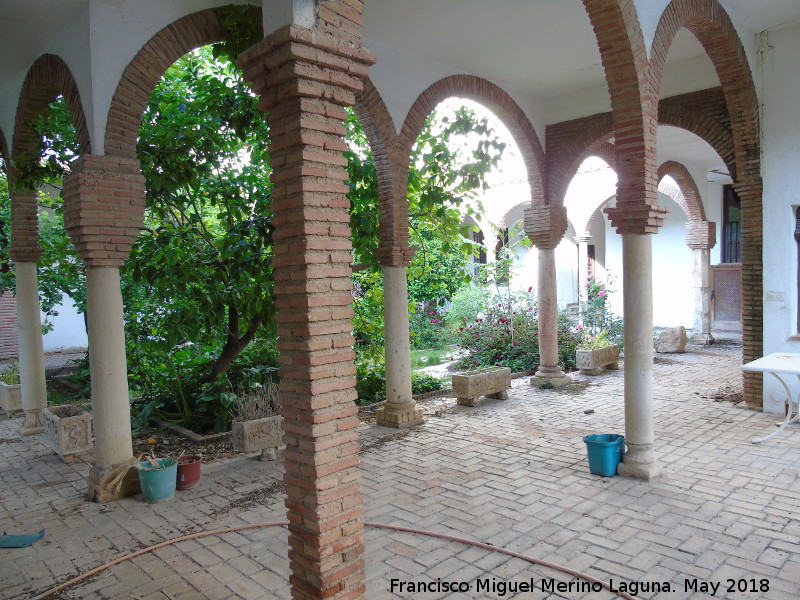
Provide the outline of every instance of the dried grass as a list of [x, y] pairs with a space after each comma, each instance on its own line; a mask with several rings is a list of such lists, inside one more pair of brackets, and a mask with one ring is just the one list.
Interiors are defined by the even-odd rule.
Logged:
[[248, 421], [280, 414], [280, 401], [278, 385], [272, 381], [262, 385], [258, 384], [250, 388], [240, 388], [237, 392], [237, 399], [231, 411], [232, 418], [236, 421]]

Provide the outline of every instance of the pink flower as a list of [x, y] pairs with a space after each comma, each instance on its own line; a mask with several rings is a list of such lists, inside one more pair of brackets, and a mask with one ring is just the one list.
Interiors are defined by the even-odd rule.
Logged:
[[530, 286], [527, 291], [530, 292], [532, 292], [532, 286]]
[[578, 324], [577, 327], [578, 331], [583, 330], [584, 326], [582, 324]]
[[505, 323], [506, 321], [506, 319], [502, 318], [500, 318], [499, 321], [501, 323]]
[[606, 292], [604, 290], [600, 290], [598, 293], [598, 297], [602, 297], [601, 298], [606, 296]]

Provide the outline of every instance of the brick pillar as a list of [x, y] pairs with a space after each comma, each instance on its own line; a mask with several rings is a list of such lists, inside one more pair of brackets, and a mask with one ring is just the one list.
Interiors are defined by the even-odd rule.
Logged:
[[344, 107], [353, 104], [374, 56], [357, 44], [340, 40], [337, 36], [292, 25], [280, 29], [239, 56], [239, 63], [270, 117], [273, 192], [275, 293], [277, 298], [282, 410], [284, 421], [286, 504], [288, 511], [292, 597], [298, 600], [362, 598], [364, 594], [363, 513], [359, 472], [355, 372], [352, 327], [351, 241], [345, 149]]
[[87, 479], [89, 498], [97, 502], [106, 502], [137, 491], [138, 482], [135, 471], [128, 471], [121, 486], [115, 485], [114, 481], [133, 461], [122, 299], [119, 280], [119, 270], [143, 224], [145, 201], [145, 185], [138, 160], [109, 156], [84, 155], [74, 166], [72, 173], [65, 177], [63, 189], [65, 226], [86, 268], [87, 288], [87, 317], [95, 442], [95, 459]]
[[627, 450], [618, 469], [618, 474], [648, 480], [656, 477], [659, 471], [654, 450], [653, 353], [652, 241], [650, 234], [658, 231], [668, 210], [654, 202], [618, 202], [617, 206], [604, 209], [618, 233], [622, 235], [623, 262], [624, 341], [625, 354], [624, 371], [625, 417], [625, 433]]
[[[751, 161], [749, 167], [750, 173], [744, 174], [743, 169], [739, 169], [739, 178], [734, 183], [734, 188], [739, 196], [742, 210], [742, 319], [743, 341], [743, 363], [755, 360], [763, 355], [763, 269], [762, 262], [763, 240], [762, 197], [763, 188], [762, 181], [757, 172], [758, 149], [741, 141]], [[745, 372], [743, 376], [743, 397], [751, 409], [763, 410], [763, 373]]]
[[11, 191], [12, 244], [9, 253], [15, 265], [18, 343], [22, 407], [25, 415], [25, 420], [19, 430], [22, 435], [41, 433], [44, 429], [43, 412], [47, 402], [37, 269], [37, 263], [42, 253], [38, 243], [38, 208], [35, 191]]
[[541, 385], [547, 383], [557, 386], [565, 385], [571, 382], [570, 377], [565, 374], [558, 362], [558, 338], [557, 334], [558, 320], [557, 288], [554, 250], [562, 238], [567, 228], [567, 216], [566, 209], [562, 204], [548, 206], [532, 206], [525, 210], [524, 224], [526, 233], [539, 252], [537, 292], [540, 365], [535, 375], [530, 381], [530, 385]]
[[715, 342], [711, 332], [710, 285], [710, 249], [716, 244], [716, 224], [708, 221], [688, 222], [685, 227], [687, 244], [692, 250], [692, 271], [695, 301], [693, 324], [694, 335], [692, 339], [695, 344], [709, 345]]

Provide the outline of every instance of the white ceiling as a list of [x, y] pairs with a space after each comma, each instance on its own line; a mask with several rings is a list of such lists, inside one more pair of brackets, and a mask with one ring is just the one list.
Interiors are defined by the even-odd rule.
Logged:
[[[550, 98], [603, 82], [600, 58], [587, 14], [580, 0], [365, 0], [365, 38], [402, 53], [423, 57], [461, 71], [483, 76], [538, 99]], [[4, 82], [24, 76], [28, 66], [47, 48], [49, 39], [89, 0], [0, 0], [0, 38], [6, 51], [0, 53], [0, 96], [9, 91]], [[800, 21], [800, 0], [720, 0], [736, 23], [754, 33]], [[681, 51], [682, 45], [676, 43], [669, 60], [681, 60], [695, 54], [697, 46]], [[93, 0], [104, 4], [120, 6], [127, 0]]]
[[[445, 71], [470, 73], [487, 78], [519, 97], [526, 97], [534, 102], [553, 100], [557, 103], [576, 91], [604, 86], [604, 75], [594, 35], [582, 1], [576, 0], [366, 0], [364, 18], [365, 44], [376, 43], [401, 56], [422, 57], [429, 63], [441, 65]], [[30, 64], [48, 48], [49, 41], [90, 0], [0, 0], [0, 38], [6, 51], [0, 54], [0, 105], [11, 103]], [[754, 33], [800, 21], [800, 0], [720, 0], [737, 26]], [[688, 32], [680, 32], [670, 51], [665, 81], [670, 66], [703, 54], [702, 48]], [[136, 0], [99, 0], [106, 4], [119, 6]], [[671, 133], [665, 140], [679, 142]], [[672, 79], [682, 80], [680, 73]]]

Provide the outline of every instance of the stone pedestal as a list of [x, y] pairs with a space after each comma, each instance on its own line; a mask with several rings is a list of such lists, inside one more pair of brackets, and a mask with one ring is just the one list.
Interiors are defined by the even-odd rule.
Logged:
[[623, 272], [625, 365], [624, 374], [625, 418], [625, 438], [628, 449], [618, 469], [618, 474], [649, 480], [657, 475], [659, 471], [654, 453], [653, 374], [653, 343], [652, 240], [650, 234], [622, 234], [623, 254]]
[[384, 322], [387, 399], [383, 407], [376, 411], [377, 424], [397, 428], [406, 428], [423, 422], [423, 412], [412, 398], [407, 283], [406, 270], [404, 266], [383, 266], [384, 282]]
[[506, 367], [490, 367], [456, 374], [452, 376], [452, 384], [453, 392], [457, 399], [457, 405], [475, 406], [479, 405], [484, 397], [488, 397], [505, 400], [509, 397], [507, 391], [511, 386], [511, 369]]
[[589, 350], [576, 350], [576, 364], [581, 374], [594, 375], [602, 374], [604, 369], [609, 369], [614, 370], [618, 369], [618, 363], [620, 354], [618, 345], [610, 345], [605, 347]]
[[44, 410], [45, 428], [45, 433], [48, 444], [65, 462], [70, 463], [75, 455], [93, 449], [92, 420], [92, 414], [75, 405], [63, 405], [48, 408]]
[[19, 341], [19, 358], [21, 393], [21, 402], [25, 417], [19, 433], [23, 435], [37, 434], [44, 431], [43, 411], [47, 404], [43, 346], [40, 312], [37, 267], [36, 262], [15, 262], [17, 309], [17, 325]]

